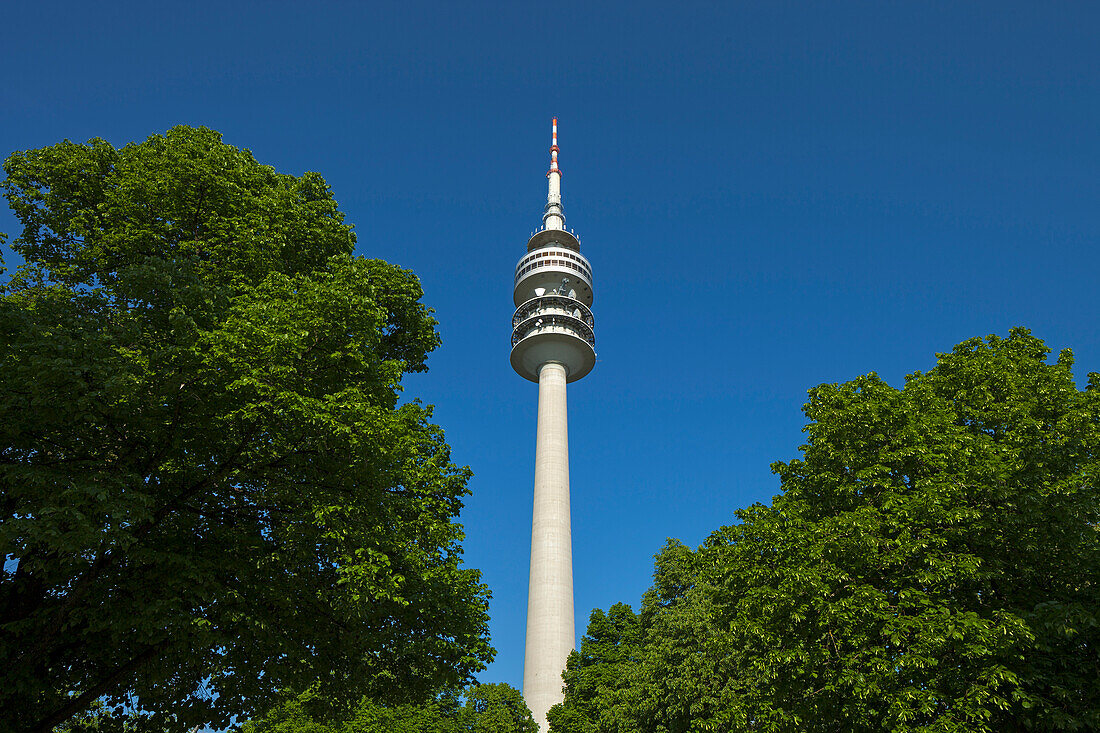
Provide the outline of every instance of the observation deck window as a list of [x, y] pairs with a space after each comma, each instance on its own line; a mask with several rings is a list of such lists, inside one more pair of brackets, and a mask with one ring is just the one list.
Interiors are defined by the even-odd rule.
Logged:
[[516, 282], [529, 273], [539, 268], [564, 268], [580, 273], [588, 280], [592, 281], [592, 271], [581, 254], [561, 250], [547, 249], [530, 253], [520, 260], [517, 266], [515, 278]]

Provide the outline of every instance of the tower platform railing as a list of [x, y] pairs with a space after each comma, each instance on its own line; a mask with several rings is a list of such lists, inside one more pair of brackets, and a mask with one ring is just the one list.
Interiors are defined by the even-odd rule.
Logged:
[[512, 342], [513, 347], [526, 338], [549, 333], [558, 333], [574, 337], [584, 341], [594, 348], [595, 342], [593, 331], [579, 319], [559, 314], [540, 316], [543, 322], [539, 324], [530, 324], [530, 328], [524, 328], [524, 324], [513, 331]]
[[542, 333], [552, 332], [569, 334], [586, 341], [590, 346], [595, 347], [594, 328], [594, 318], [590, 309], [582, 302], [566, 295], [550, 294], [530, 299], [519, 306], [513, 315], [513, 332], [511, 342], [513, 347], [523, 339]]
[[540, 314], [561, 314], [570, 315], [582, 321], [590, 328], [594, 328], [594, 317], [591, 309], [578, 299], [563, 294], [552, 293], [541, 296], [537, 296], [523, 303], [517, 308], [513, 316], [513, 328], [517, 327], [523, 322]]

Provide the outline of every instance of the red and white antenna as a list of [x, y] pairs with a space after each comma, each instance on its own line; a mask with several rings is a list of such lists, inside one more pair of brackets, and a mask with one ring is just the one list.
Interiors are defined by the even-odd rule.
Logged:
[[559, 150], [557, 143], [557, 120], [555, 116], [552, 122], [552, 145], [550, 149], [551, 157], [551, 161], [550, 168], [547, 174], [548, 178], [552, 173], [556, 173], [560, 176], [561, 172], [558, 166], [557, 157]]
[[552, 123], [552, 145], [550, 149], [551, 157], [550, 169], [547, 173], [548, 182], [548, 197], [543, 219], [545, 229], [562, 230], [565, 226], [565, 219], [562, 205], [560, 184], [561, 178], [561, 171], [558, 166], [557, 158], [559, 150], [557, 143], [557, 120], [555, 116]]

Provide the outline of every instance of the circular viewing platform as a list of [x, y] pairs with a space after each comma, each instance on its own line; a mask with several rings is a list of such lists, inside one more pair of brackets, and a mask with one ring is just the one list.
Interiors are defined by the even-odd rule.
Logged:
[[514, 302], [517, 306], [534, 296], [538, 287], [548, 291], [559, 287], [563, 276], [571, 281], [571, 289], [575, 291], [574, 297], [590, 306], [593, 300], [593, 282], [591, 266], [586, 258], [578, 252], [557, 248], [544, 248], [532, 252], [521, 258], [516, 267], [514, 281]]
[[536, 232], [529, 240], [527, 247], [528, 252], [545, 247], [554, 246], [559, 246], [579, 252], [580, 247], [578, 238], [572, 233], [563, 229], [544, 229]]
[[575, 381], [587, 375], [595, 365], [594, 319], [591, 310], [578, 299], [559, 294], [534, 297], [520, 305], [513, 316], [511, 364], [518, 374], [537, 383], [539, 369], [544, 363], [555, 362], [563, 364], [567, 372], [567, 382]]

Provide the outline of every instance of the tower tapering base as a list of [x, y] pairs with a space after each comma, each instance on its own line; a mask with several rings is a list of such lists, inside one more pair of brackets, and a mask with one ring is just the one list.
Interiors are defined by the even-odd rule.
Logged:
[[530, 574], [523, 689], [523, 696], [541, 730], [547, 731], [546, 713], [551, 706], [563, 701], [561, 672], [575, 643], [570, 516], [566, 383], [568, 374], [562, 364], [551, 362], [543, 365], [538, 372], [539, 387]]

